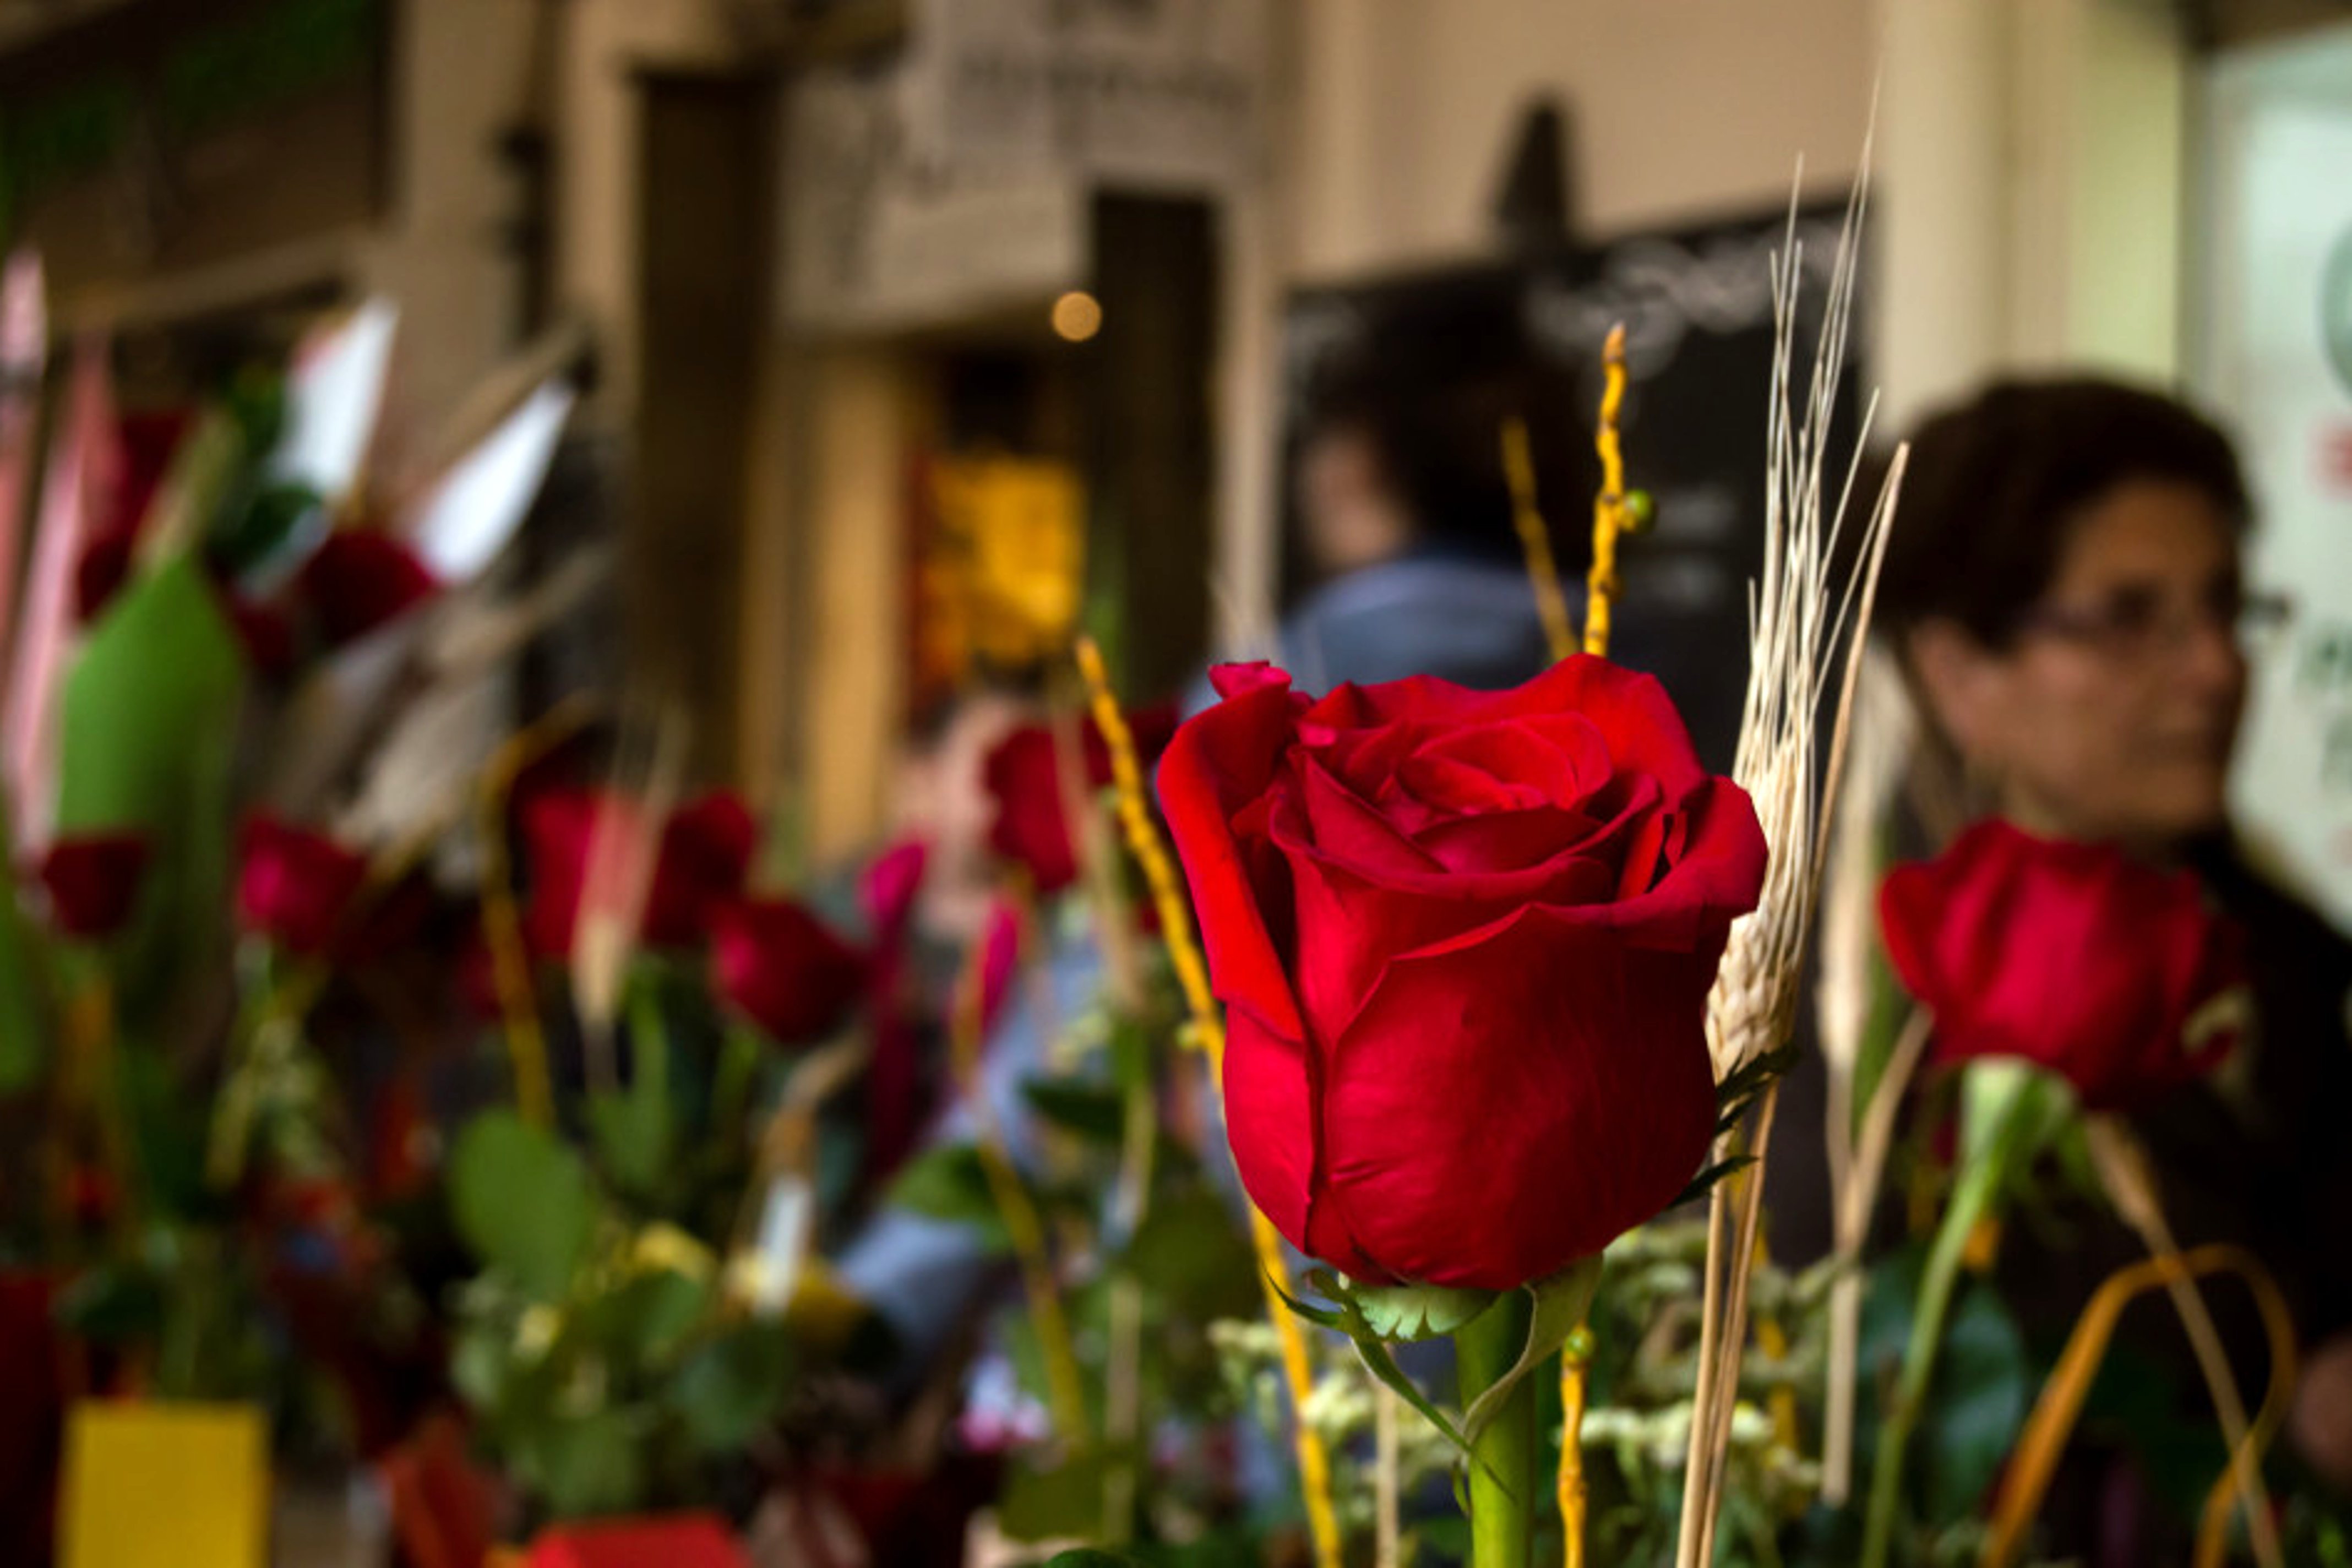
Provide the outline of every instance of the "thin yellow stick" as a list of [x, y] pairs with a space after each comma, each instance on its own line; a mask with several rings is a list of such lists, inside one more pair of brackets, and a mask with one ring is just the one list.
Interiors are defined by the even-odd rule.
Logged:
[[[1224, 1036], [1192, 923], [1173, 868], [1150, 816], [1130, 731], [1112, 693], [1099, 650], [1091, 638], [1081, 637], [1076, 647], [1076, 660], [1089, 691], [1092, 711], [1110, 757], [1121, 825], [1130, 851], [1143, 871], [1191, 1017], [1192, 1042], [1207, 1055], [1211, 1078], [1221, 1094]], [[1306, 1417], [1314, 1380], [1304, 1333], [1278, 1294], [1289, 1280], [1277, 1231], [1254, 1204], [1250, 1207], [1250, 1231], [1268, 1315], [1276, 1333], [1293, 1407], [1296, 1454], [1318, 1568], [1342, 1568], [1341, 1537], [1333, 1501], [1328, 1453]]]
[[1563, 1412], [1561, 1451], [1557, 1485], [1557, 1499], [1564, 1524], [1564, 1568], [1585, 1568], [1587, 1490], [1581, 1461], [1581, 1429], [1586, 1406], [1587, 1377], [1592, 1346], [1590, 1330], [1580, 1327], [1570, 1335], [1562, 1352], [1560, 1386]]
[[[2238, 1273], [2252, 1290], [2270, 1341], [2273, 1365], [2266, 1399], [2231, 1467], [2254, 1461], [2280, 1422], [2294, 1390], [2295, 1364], [2292, 1316], [2266, 1270], [2243, 1248], [2217, 1244], [2162, 1256], [2120, 1268], [2099, 1287], [2083, 1310], [2007, 1465], [1980, 1563], [1983, 1568], [2003, 1568], [2014, 1561], [2035, 1515], [2124, 1309], [2140, 1294], [2217, 1271]], [[2226, 1469], [2207, 1500], [2195, 1560], [2200, 1568], [2218, 1568], [2229, 1507], [2236, 1489], [2232, 1469]]]
[[508, 800], [521, 772], [567, 737], [585, 721], [592, 707], [584, 700], [562, 702], [503, 743], [484, 773], [477, 810], [482, 858], [481, 895], [485, 932], [510, 1058], [518, 1110], [532, 1125], [548, 1128], [553, 1121], [551, 1079], [514, 888], [505, 821]]
[[1538, 507], [1528, 435], [1525, 420], [1515, 416], [1507, 421], [1502, 431], [1502, 461], [1512, 500], [1515, 525], [1521, 542], [1527, 568], [1553, 660], [1564, 659], [1578, 650], [1578, 640], [1570, 616], [1549, 537]]
[[[2254, 1555], [2263, 1568], [2283, 1568], [2283, 1552], [2255, 1459], [2243, 1400], [2214, 1321], [2193, 1279], [2184, 1275], [2168, 1280], [2168, 1289], [2208, 1386], [2230, 1455], [2224, 1480], [2242, 1503]], [[2148, 1154], [2126, 1122], [2108, 1115], [2091, 1117], [2086, 1129], [2089, 1152], [2110, 1197], [2156, 1259], [2177, 1256], [2180, 1249], [2163, 1210]]]
[[1620, 586], [1615, 563], [1619, 534], [1638, 525], [1625, 489], [1623, 460], [1618, 426], [1627, 380], [1624, 326], [1620, 323], [1612, 328], [1603, 348], [1604, 386], [1596, 427], [1595, 447], [1602, 467], [1602, 483], [1595, 499], [1592, 561], [1588, 574], [1588, 605], [1583, 643], [1584, 652], [1605, 657], [1610, 638], [1612, 608]]

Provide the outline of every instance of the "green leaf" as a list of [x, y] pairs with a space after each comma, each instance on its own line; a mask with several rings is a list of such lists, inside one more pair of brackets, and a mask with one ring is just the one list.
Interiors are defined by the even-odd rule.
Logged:
[[449, 1163], [453, 1214], [461, 1237], [483, 1261], [503, 1271], [526, 1293], [541, 1301], [558, 1301], [567, 1291], [591, 1242], [597, 1206], [587, 1169], [577, 1153], [549, 1132], [527, 1123], [509, 1111], [497, 1110], [478, 1115], [462, 1132]]
[[664, 1098], [647, 1095], [635, 1084], [624, 1090], [593, 1092], [586, 1098], [585, 1119], [600, 1161], [614, 1187], [635, 1198], [650, 1198], [671, 1170], [671, 1128]]
[[1375, 1334], [1384, 1342], [1414, 1342], [1447, 1336], [1486, 1313], [1500, 1298], [1500, 1292], [1474, 1289], [1457, 1289], [1424, 1284], [1406, 1284], [1388, 1287], [1354, 1285], [1350, 1289], [1352, 1300]]
[[1992, 1287], [1980, 1281], [1966, 1289], [1957, 1303], [1946, 1331], [1921, 1433], [1929, 1466], [1929, 1506], [1934, 1519], [1958, 1519], [1975, 1510], [2021, 1433], [2032, 1392], [2032, 1372], [2022, 1337]]
[[1152, 1205], [1127, 1248], [1122, 1264], [1146, 1292], [1180, 1316], [1202, 1323], [1223, 1317], [1252, 1317], [1258, 1294], [1255, 1257], [1224, 1202], [1205, 1187], [1192, 1186], [1162, 1195]]
[[1515, 1384], [1558, 1351], [1574, 1331], [1585, 1322], [1602, 1274], [1603, 1258], [1597, 1256], [1572, 1265], [1555, 1275], [1525, 1287], [1534, 1302], [1526, 1346], [1511, 1369], [1482, 1392], [1465, 1415], [1462, 1432], [1472, 1444], [1494, 1418]]
[[752, 1321], [698, 1348], [685, 1363], [666, 1391], [667, 1401], [680, 1417], [689, 1443], [700, 1453], [710, 1455], [739, 1451], [774, 1416], [789, 1387], [793, 1363], [792, 1344], [782, 1327]]
[[1102, 1521], [1106, 1453], [1100, 1449], [1087, 1449], [1050, 1466], [1017, 1462], [1007, 1479], [999, 1507], [999, 1526], [1008, 1538], [1017, 1541], [1040, 1541], [1097, 1534]]
[[1085, 1080], [1067, 1079], [1052, 1079], [1033, 1078], [1023, 1082], [1022, 1092], [1032, 1108], [1051, 1123], [1089, 1142], [1114, 1146], [1120, 1142], [1124, 1132], [1125, 1110], [1123, 1096], [1117, 1088]]
[[646, 1467], [643, 1434], [626, 1411], [606, 1408], [576, 1417], [560, 1419], [533, 1434], [524, 1449], [526, 1464], [552, 1512], [561, 1519], [627, 1512], [643, 1504]]
[[710, 1309], [713, 1292], [709, 1281], [664, 1268], [633, 1278], [596, 1305], [595, 1327], [631, 1363], [646, 1367], [665, 1362], [677, 1354]]
[[1756, 1163], [1756, 1157], [1751, 1154], [1738, 1154], [1710, 1163], [1695, 1177], [1668, 1206], [1676, 1208], [1707, 1195], [1716, 1184], [1727, 1177]]
[[887, 1201], [896, 1205], [939, 1219], [971, 1226], [992, 1251], [1010, 1251], [1011, 1240], [975, 1146], [959, 1143], [932, 1148], [909, 1163], [891, 1184]]
[[59, 1324], [74, 1334], [105, 1345], [151, 1342], [161, 1330], [167, 1308], [161, 1281], [147, 1269], [103, 1264], [75, 1278], [58, 1295], [54, 1310]]
[[1047, 1561], [1046, 1568], [1138, 1568], [1138, 1560], [1092, 1548], [1081, 1548], [1059, 1552]]
[[230, 860], [232, 767], [244, 682], [243, 656], [194, 561], [184, 556], [167, 561], [128, 585], [94, 626], [65, 681], [60, 701], [58, 834], [131, 830], [147, 836], [152, 850], [138, 918], [121, 943], [120, 1002], [133, 1014], [152, 1009], [191, 956], [211, 951], [221, 938]]

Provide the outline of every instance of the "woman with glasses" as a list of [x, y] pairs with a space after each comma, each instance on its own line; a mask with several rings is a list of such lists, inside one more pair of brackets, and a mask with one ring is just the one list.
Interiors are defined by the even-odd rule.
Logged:
[[[1906, 851], [1937, 851], [1969, 824], [1996, 816], [2033, 838], [2112, 846], [2137, 861], [2195, 872], [2213, 916], [2242, 937], [2253, 1018], [2221, 1065], [2129, 1110], [2182, 1246], [2223, 1239], [2247, 1246], [2277, 1278], [2296, 1316], [2304, 1373], [2286, 1446], [2326, 1489], [2352, 1482], [2352, 1045], [2347, 1038], [2352, 945], [2249, 869], [2228, 826], [2226, 783], [2247, 686], [2248, 651], [2284, 619], [2282, 603], [2247, 589], [2241, 557], [2252, 508], [2235, 454], [2221, 431], [2176, 400], [2101, 379], [2000, 382], [1917, 430], [1880, 586], [1878, 622], [1922, 719]], [[2092, 1563], [2181, 1562], [2210, 1468], [2187, 1496], [2163, 1462], [2155, 1413], [2141, 1432], [2101, 1415], [2096, 1400], [2043, 1515], [2042, 1546]], [[1997, 1264], [2000, 1289], [2043, 1366], [2102, 1279], [2146, 1252], [2100, 1205], [2065, 1201], [2055, 1180], [2011, 1215]], [[2212, 1422], [2179, 1325], [2159, 1307], [2129, 1315], [2113, 1364], [2179, 1373], [2168, 1414], [2210, 1433]], [[2208, 1289], [2251, 1406], [2269, 1375], [2260, 1324], [2242, 1289], [2225, 1282]]]

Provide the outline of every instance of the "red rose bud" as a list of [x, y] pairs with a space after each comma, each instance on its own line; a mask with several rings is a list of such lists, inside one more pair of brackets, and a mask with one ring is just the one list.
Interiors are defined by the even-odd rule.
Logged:
[[294, 640], [292, 628], [283, 612], [274, 606], [246, 598], [230, 586], [216, 586], [216, 600], [239, 643], [250, 668], [264, 678], [276, 679], [289, 673], [294, 664]]
[[1906, 988], [1934, 1016], [1934, 1056], [1944, 1062], [1983, 1057], [2019, 1057], [2066, 1078], [2085, 1107], [2106, 1110], [2142, 1104], [2209, 1071], [2236, 1042], [2244, 973], [2243, 935], [2212, 911], [2193, 872], [2158, 870], [2111, 847], [2037, 838], [1995, 818], [1974, 826], [1936, 860], [1895, 868], [1881, 886], [1880, 914], [1889, 958]]
[[146, 837], [136, 833], [99, 833], [58, 840], [41, 860], [38, 875], [47, 891], [53, 924], [61, 934], [82, 941], [100, 941], [119, 932], [134, 912], [144, 871], [152, 854]]
[[674, 947], [693, 945], [706, 934], [716, 909], [741, 898], [759, 844], [759, 826], [744, 802], [732, 793], [714, 792], [675, 811], [666, 827], [644, 921], [644, 940], [651, 945]]
[[711, 963], [717, 989], [723, 999], [780, 1045], [800, 1045], [824, 1038], [837, 1030], [865, 984], [861, 958], [803, 906], [782, 899], [734, 902], [715, 911], [711, 931]]
[[1214, 989], [1228, 1009], [1224, 1084], [1231, 1142], [1246, 1190], [1290, 1242], [1354, 1278], [1504, 1289], [1552, 1275], [1663, 1210], [1685, 1187], [1708, 1149], [1717, 1112], [1704, 1016], [1730, 924], [1759, 898], [1767, 850], [1751, 803], [1736, 784], [1707, 774], [1662, 686], [1594, 657], [1574, 656], [1515, 690], [1481, 694], [1429, 677], [1336, 691], [1311, 703], [1269, 666], [1224, 667], [1213, 673], [1223, 700], [1180, 728], [1158, 771], [1160, 796], [1200, 919]]
[[263, 815], [247, 821], [242, 836], [236, 899], [237, 920], [245, 930], [266, 937], [291, 953], [314, 957], [329, 950], [366, 879], [367, 860], [322, 835], [297, 828]]
[[131, 577], [138, 537], [134, 530], [117, 527], [97, 534], [86, 541], [75, 573], [75, 598], [77, 621], [85, 626], [96, 621]]
[[[1078, 868], [1073, 837], [1065, 811], [1056, 737], [1049, 727], [1034, 724], [1013, 731], [992, 750], [984, 763], [984, 784], [995, 805], [989, 843], [1004, 859], [1025, 868], [1036, 890], [1044, 896], [1059, 892], [1076, 881]], [[1139, 710], [1128, 720], [1140, 763], [1146, 766], [1165, 745], [1174, 727], [1173, 709], [1160, 707]], [[1108, 746], [1090, 718], [1080, 726], [1084, 786], [1092, 793], [1111, 784], [1112, 773]]]
[[[639, 933], [648, 946], [690, 946], [702, 939], [715, 908], [740, 898], [757, 846], [758, 826], [739, 797], [721, 793], [707, 796], [676, 812], [665, 826]], [[647, 829], [639, 805], [606, 794], [562, 789], [535, 796], [524, 806], [523, 826], [534, 882], [525, 928], [530, 945], [543, 957], [562, 958], [572, 950], [599, 834], [620, 835], [640, 841]], [[643, 848], [625, 844], [617, 850], [625, 859], [642, 854]]]
[[430, 570], [403, 541], [377, 529], [352, 529], [334, 531], [307, 558], [299, 573], [299, 592], [313, 616], [323, 643], [336, 648], [362, 637], [409, 613], [439, 593], [440, 584]]

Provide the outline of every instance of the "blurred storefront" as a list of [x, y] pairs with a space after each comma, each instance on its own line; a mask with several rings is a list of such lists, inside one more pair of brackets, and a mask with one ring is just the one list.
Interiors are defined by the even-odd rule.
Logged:
[[[1167, 691], [1213, 651], [1260, 647], [1280, 596], [1285, 372], [1317, 307], [1532, 255], [1503, 210], [1512, 155], [1538, 110], [1556, 126], [1550, 272], [1647, 315], [1732, 234], [1763, 235], [1792, 193], [1824, 212], [1853, 185], [1875, 115], [1864, 384], [1883, 388], [1882, 433], [1997, 369], [2074, 363], [2202, 386], [2245, 427], [2273, 518], [2264, 575], [2345, 581], [2323, 541], [2343, 389], [2312, 326], [2300, 380], [2274, 374], [2271, 332], [2318, 321], [2327, 265], [2263, 226], [2291, 216], [2321, 250], [2334, 155], [2281, 149], [2341, 129], [2345, 7], [2326, 0], [1804, 0], [1650, 6], [1394, 0], [87, 0], [0, 6], [0, 161], [12, 227], [47, 251], [59, 327], [113, 329], [129, 387], [160, 396], [285, 342], [314, 310], [385, 292], [404, 305], [394, 445], [435, 447], [521, 371], [588, 348], [593, 369], [548, 542], [619, 528], [617, 595], [575, 644], [694, 712], [698, 772], [784, 801], [820, 856], [872, 835], [908, 730], [974, 666], [1014, 667], [1082, 622], [1106, 632], [1129, 690]], [[2268, 674], [2248, 773], [2352, 780], [2352, 743], [2320, 740]], [[2262, 784], [2246, 804], [2299, 866], [2341, 850], [2338, 817]], [[2336, 668], [2314, 615], [2297, 668]]]

